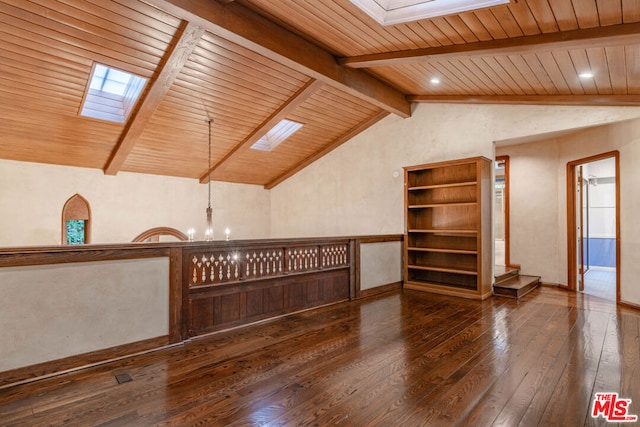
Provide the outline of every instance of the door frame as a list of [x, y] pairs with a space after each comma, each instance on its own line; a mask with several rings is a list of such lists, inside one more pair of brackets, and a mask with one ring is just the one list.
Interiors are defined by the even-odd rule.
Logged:
[[500, 156], [495, 156], [495, 162], [504, 161], [504, 167], [505, 185], [503, 194], [504, 214], [503, 222], [504, 222], [505, 260], [505, 266], [510, 267], [512, 266], [510, 260], [510, 179], [509, 175], [510, 171], [510, 160], [508, 155], [504, 155]]
[[621, 254], [620, 249], [621, 245], [620, 238], [620, 156], [619, 151], [616, 150], [572, 161], [567, 163], [566, 175], [567, 203], [567, 245], [568, 255], [567, 259], [568, 273], [568, 289], [572, 291], [577, 291], [577, 276], [575, 267], [577, 263], [577, 253], [576, 212], [576, 182], [575, 178], [576, 169], [579, 165], [609, 158], [614, 158], [615, 162], [616, 186], [616, 195], [615, 193], [616, 207], [615, 213], [616, 221], [616, 237], [615, 241], [616, 251], [616, 303], [620, 304], [620, 264]]

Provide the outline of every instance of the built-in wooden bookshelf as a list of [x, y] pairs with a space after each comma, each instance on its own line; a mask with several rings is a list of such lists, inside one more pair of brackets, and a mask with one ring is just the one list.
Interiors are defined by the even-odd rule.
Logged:
[[491, 296], [491, 160], [481, 157], [414, 166], [405, 168], [405, 187], [406, 235], [404, 246], [404, 287], [408, 288], [478, 299], [483, 299]]

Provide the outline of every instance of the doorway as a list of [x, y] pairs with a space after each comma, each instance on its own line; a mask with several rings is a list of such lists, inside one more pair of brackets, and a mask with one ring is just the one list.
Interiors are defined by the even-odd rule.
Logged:
[[619, 302], [620, 252], [619, 211], [619, 153], [616, 151], [573, 161], [567, 164], [568, 287], [570, 289], [614, 301]]

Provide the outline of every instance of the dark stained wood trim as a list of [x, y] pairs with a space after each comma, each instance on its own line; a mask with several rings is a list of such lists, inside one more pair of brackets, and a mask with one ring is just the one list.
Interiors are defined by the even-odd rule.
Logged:
[[360, 297], [361, 291], [361, 267], [362, 269], [361, 262], [361, 243], [357, 242], [354, 249], [354, 259], [356, 260], [355, 264], [355, 274], [353, 286], [355, 289], [353, 293], [353, 297], [351, 297], [356, 299]]
[[497, 95], [467, 96], [411, 95], [406, 97], [410, 102], [423, 103], [443, 103], [466, 104], [495, 104], [518, 105], [533, 104], [544, 105], [607, 106], [640, 106], [640, 95], [544, 95], [502, 96]]
[[575, 208], [576, 198], [574, 193], [575, 189], [574, 182], [575, 166], [568, 163], [566, 167], [566, 193], [567, 207], [566, 211], [567, 235], [567, 289], [571, 291], [576, 291], [577, 279], [575, 268], [577, 261], [576, 255], [575, 226]]
[[377, 243], [391, 242], [396, 241], [401, 242], [405, 239], [403, 234], [391, 234], [389, 235], [367, 236], [359, 237], [355, 237], [360, 244]]
[[568, 162], [566, 168], [566, 185], [567, 203], [566, 207], [567, 223], [567, 274], [568, 279], [567, 288], [571, 291], [577, 291], [577, 278], [575, 268], [577, 262], [576, 255], [576, 237], [575, 233], [576, 223], [575, 206], [576, 202], [575, 195], [575, 181], [573, 178], [575, 173], [575, 169], [578, 165], [608, 158], [614, 158], [615, 162], [616, 182], [616, 287], [616, 303], [621, 304], [620, 294], [621, 246], [620, 215], [620, 155], [619, 151], [615, 150]]
[[339, 58], [339, 64], [354, 68], [365, 68], [381, 66], [391, 66], [410, 62], [448, 59], [495, 55], [518, 55], [545, 50], [564, 50], [619, 46], [640, 43], [640, 23], [631, 23], [599, 27], [510, 38], [434, 47]]
[[0, 372], [0, 390], [5, 388], [40, 380], [54, 376], [107, 363], [112, 362], [125, 358], [171, 347], [168, 337], [163, 336], [95, 351], [79, 355], [64, 358], [3, 372]]
[[206, 172], [201, 175], [200, 180], [201, 183], [206, 183], [213, 172], [219, 169], [224, 169], [234, 157], [250, 147], [282, 120], [286, 118], [291, 113], [324, 85], [324, 83], [315, 79], [311, 79], [303, 86], [279, 108], [275, 111], [256, 128], [250, 135], [237, 145], [218, 162], [212, 166]]
[[170, 248], [169, 285], [169, 339], [170, 343], [176, 343], [182, 341], [185, 337], [182, 332], [183, 318], [183, 297], [182, 293], [183, 289], [182, 281], [183, 279], [182, 268], [183, 264], [182, 251], [180, 248]]
[[120, 169], [136, 143], [146, 128], [157, 108], [170, 88], [173, 82], [182, 69], [204, 33], [204, 29], [188, 22], [183, 22], [157, 68], [154, 76], [148, 84], [147, 88], [131, 114], [124, 128], [123, 132], [104, 169], [104, 173], [108, 175], [115, 175]]
[[169, 248], [161, 246], [154, 248], [149, 247], [133, 248], [101, 247], [79, 246], [71, 250], [63, 250], [59, 248], [18, 252], [0, 251], [0, 267], [7, 267], [37, 265], [70, 263], [118, 260], [161, 257], [169, 256]]
[[153, 3], [158, 7], [180, 18], [197, 23], [208, 31], [304, 74], [347, 92], [392, 113], [404, 118], [411, 117], [411, 106], [403, 94], [396, 89], [367, 73], [339, 65], [331, 53], [236, 2], [224, 5], [211, 0], [158, 0]]
[[396, 282], [384, 285], [379, 286], [361, 291], [359, 297], [360, 298], [367, 298], [394, 291], [401, 289], [403, 283], [401, 280], [400, 282]]
[[619, 304], [621, 300], [621, 255], [621, 220], [620, 216], [621, 208], [620, 200], [621, 194], [620, 187], [621, 176], [620, 169], [620, 154], [617, 150], [615, 154], [616, 188], [616, 302]]
[[271, 189], [327, 154], [373, 125], [389, 115], [389, 112], [385, 111], [381, 111], [370, 118], [361, 123], [360, 123], [335, 140], [328, 146], [302, 161], [264, 186], [265, 189]]
[[349, 244], [349, 259], [351, 260], [350, 265], [349, 292], [349, 298], [352, 300], [358, 298], [360, 293], [360, 274], [361, 268], [360, 255], [361, 257], [360, 248], [360, 243], [356, 240], [351, 240]]

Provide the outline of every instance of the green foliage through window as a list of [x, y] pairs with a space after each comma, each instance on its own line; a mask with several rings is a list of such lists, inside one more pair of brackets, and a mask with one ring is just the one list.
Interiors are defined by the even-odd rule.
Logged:
[[78, 245], [85, 244], [85, 220], [66, 220], [67, 240], [67, 245]]

